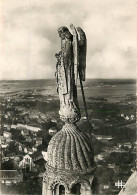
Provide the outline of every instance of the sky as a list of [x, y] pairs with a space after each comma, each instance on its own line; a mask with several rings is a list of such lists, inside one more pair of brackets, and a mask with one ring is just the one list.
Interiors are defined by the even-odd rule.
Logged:
[[87, 57], [86, 78], [136, 78], [136, 65], [137, 61], [136, 57], [137, 47], [137, 27], [136, 23], [137, 13], [137, 5], [135, 0], [57, 0], [27, 0], [23, 1], [17, 0], [0, 0], [0, 79], [13, 79], [17, 80], [28, 79], [41, 79], [54, 78], [56, 64], [55, 53], [59, 52], [61, 47], [60, 43], [60, 39], [57, 32], [57, 28], [64, 26], [69, 27], [72, 22], [76, 27], [79, 26], [85, 31], [87, 38]]

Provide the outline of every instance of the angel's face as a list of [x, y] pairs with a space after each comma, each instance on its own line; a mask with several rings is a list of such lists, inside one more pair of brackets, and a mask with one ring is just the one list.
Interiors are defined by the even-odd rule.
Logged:
[[70, 39], [71, 35], [71, 34], [68, 29], [67, 27], [60, 27], [58, 30], [59, 36], [60, 36], [62, 40], [66, 38], [69, 39]]
[[66, 31], [65, 27], [60, 27], [58, 30], [59, 37], [63, 40], [64, 38], [65, 40], [65, 29]]
[[62, 40], [65, 39], [65, 33], [60, 31], [58, 31], [59, 35]]

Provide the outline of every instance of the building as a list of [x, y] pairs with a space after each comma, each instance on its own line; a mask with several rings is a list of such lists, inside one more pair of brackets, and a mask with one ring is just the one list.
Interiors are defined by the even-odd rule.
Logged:
[[17, 125], [11, 125], [11, 129], [16, 129], [17, 127]]
[[0, 144], [4, 144], [6, 141], [7, 140], [3, 137], [5, 136], [0, 136]]
[[4, 130], [10, 131], [11, 127], [12, 126], [4, 124]]
[[18, 150], [22, 152], [23, 150], [23, 148], [21, 144], [19, 144], [18, 149]]
[[32, 149], [33, 152], [37, 152], [37, 147], [35, 146], [33, 146]]
[[130, 142], [126, 142], [125, 144], [124, 142], [124, 147], [128, 147], [126, 148], [130, 149], [132, 148], [132, 146]]
[[52, 136], [57, 133], [57, 128], [55, 127], [53, 127], [49, 129], [49, 134]]
[[29, 136], [25, 136], [26, 141], [28, 142], [32, 142], [34, 140]]
[[26, 128], [30, 131], [34, 132], [38, 132], [42, 130], [38, 127], [34, 127], [26, 125]]
[[94, 138], [98, 140], [107, 141], [109, 141], [113, 139], [112, 136], [100, 135], [93, 135]]
[[33, 154], [33, 152], [32, 148], [28, 148], [28, 154], [31, 155]]
[[12, 134], [9, 132], [5, 131], [4, 130], [3, 135], [5, 139], [12, 138]]
[[134, 143], [134, 148], [137, 152], [137, 141], [135, 142]]
[[1, 148], [4, 149], [5, 149], [10, 145], [6, 144], [1, 144]]
[[2, 158], [2, 162], [6, 162], [10, 160], [10, 157], [7, 157], [3, 156]]
[[125, 118], [125, 113], [124, 115], [122, 112], [121, 117]]
[[18, 165], [21, 159], [19, 156], [15, 156], [14, 158], [13, 156], [14, 163], [16, 163]]
[[11, 142], [12, 134], [10, 132], [4, 131], [3, 134], [3, 138], [6, 144], [10, 143]]
[[26, 129], [26, 127], [27, 125], [22, 124], [18, 123], [16, 126], [16, 128], [21, 129]]
[[49, 160], [48, 159], [47, 152], [43, 151], [42, 150], [42, 154], [45, 161]]
[[0, 182], [7, 185], [16, 184], [20, 182], [23, 182], [23, 176], [22, 172], [18, 172], [17, 170], [0, 170]]
[[20, 161], [19, 166], [19, 167], [23, 169], [27, 169], [31, 171], [35, 166], [35, 163], [34, 165], [33, 160], [31, 156], [27, 154], [27, 155], [24, 156], [22, 161]]
[[27, 130], [22, 130], [21, 133], [22, 136], [29, 136], [29, 131]]
[[129, 116], [126, 116], [125, 119], [128, 120], [130, 119]]
[[7, 138], [6, 141], [7, 145], [8, 144], [12, 141], [11, 138]]
[[43, 159], [43, 154], [42, 156], [41, 152], [37, 152], [33, 153], [32, 155], [30, 155], [33, 160], [33, 162], [39, 161], [39, 160]]
[[113, 169], [115, 168], [115, 164], [108, 164], [108, 168]]
[[26, 146], [24, 149], [24, 153], [28, 153], [28, 148]]
[[101, 154], [99, 154], [95, 156], [95, 160], [96, 162], [99, 161], [103, 161], [104, 160], [104, 156]]
[[107, 185], [107, 184], [102, 187], [105, 189], [109, 189], [110, 188], [109, 185]]
[[131, 115], [131, 120], [134, 120], [135, 118], [135, 116], [133, 115]]
[[38, 132], [42, 130], [38, 127], [35, 127], [22, 124], [18, 123], [16, 127], [16, 129], [24, 130], [28, 130], [34, 132]]
[[36, 137], [36, 146], [38, 146], [42, 144], [42, 137]]
[[81, 117], [81, 120], [87, 121], [87, 117], [86, 116], [82, 116], [84, 117]]

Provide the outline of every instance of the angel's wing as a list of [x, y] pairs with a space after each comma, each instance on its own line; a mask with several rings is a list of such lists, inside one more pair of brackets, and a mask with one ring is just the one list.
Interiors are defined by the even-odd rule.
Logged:
[[83, 30], [79, 27], [76, 28], [76, 29], [78, 33], [78, 43], [79, 47], [78, 45], [79, 57], [79, 70], [78, 70], [81, 76], [82, 81], [85, 81], [85, 77], [86, 63], [86, 55], [87, 41], [86, 36]]
[[77, 83], [78, 73], [79, 59], [78, 43], [78, 35], [76, 29], [72, 23], [70, 26], [70, 27], [72, 31], [73, 37], [73, 47], [74, 61], [74, 70], [75, 84]]

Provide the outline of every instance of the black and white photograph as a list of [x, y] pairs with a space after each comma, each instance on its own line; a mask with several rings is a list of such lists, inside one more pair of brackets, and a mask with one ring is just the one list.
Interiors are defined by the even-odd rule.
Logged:
[[0, 195], [137, 195], [137, 146], [136, 113], [136, 83], [137, 73], [136, 69], [137, 57], [137, 5], [135, 0], [63, 0], [28, 0], [24, 1], [14, 0], [0, 0], [0, 7]]

